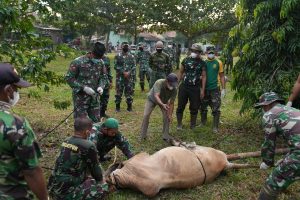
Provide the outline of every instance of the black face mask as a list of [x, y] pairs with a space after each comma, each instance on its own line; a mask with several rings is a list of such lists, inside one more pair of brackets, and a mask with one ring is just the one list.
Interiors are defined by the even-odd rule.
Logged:
[[143, 51], [143, 48], [141, 47], [138, 48], [140, 49], [138, 50]]
[[128, 47], [124, 47], [123, 50], [124, 53], [126, 53], [130, 50], [129, 49]]
[[157, 49], [155, 50], [159, 53], [162, 53], [162, 49]]

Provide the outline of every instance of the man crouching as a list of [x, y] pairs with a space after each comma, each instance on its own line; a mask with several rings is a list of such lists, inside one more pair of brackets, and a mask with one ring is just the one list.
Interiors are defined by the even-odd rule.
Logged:
[[[103, 199], [108, 193], [108, 185], [103, 180], [102, 170], [99, 163], [96, 148], [93, 142], [87, 140], [92, 129], [92, 121], [87, 118], [76, 118], [74, 124], [75, 134], [64, 141], [62, 144], [60, 154], [56, 161], [55, 168], [50, 177], [48, 187], [50, 195], [53, 199], [76, 200], [82, 199], [89, 200], [93, 199], [96, 200]], [[88, 177], [89, 174], [88, 171], [92, 177]]]

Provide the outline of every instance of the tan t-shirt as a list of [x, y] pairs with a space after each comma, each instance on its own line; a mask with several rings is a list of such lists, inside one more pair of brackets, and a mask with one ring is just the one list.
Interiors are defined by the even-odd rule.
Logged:
[[166, 79], [160, 79], [156, 81], [151, 90], [150, 90], [148, 95], [148, 99], [155, 103], [157, 103], [154, 96], [155, 93], [159, 93], [160, 98], [163, 103], [166, 104], [170, 99], [170, 102], [174, 102], [176, 98], [177, 93], [177, 89], [169, 90], [167, 87]]

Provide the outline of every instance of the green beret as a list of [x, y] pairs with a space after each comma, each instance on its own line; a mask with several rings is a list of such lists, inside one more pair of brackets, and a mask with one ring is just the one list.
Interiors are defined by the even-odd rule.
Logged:
[[106, 119], [106, 121], [104, 122], [104, 126], [108, 128], [115, 129], [116, 128], [117, 130], [119, 123], [117, 122], [119, 121], [114, 118], [110, 118]]

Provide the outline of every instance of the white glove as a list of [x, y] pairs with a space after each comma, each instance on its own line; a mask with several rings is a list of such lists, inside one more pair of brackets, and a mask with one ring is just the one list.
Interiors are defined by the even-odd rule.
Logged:
[[292, 105], [292, 101], [288, 101], [286, 105], [287, 107], [291, 107]]
[[103, 93], [103, 88], [102, 87], [98, 87], [97, 90], [97, 91], [101, 96]]
[[91, 96], [95, 94], [95, 92], [92, 88], [85, 86], [84, 89], [83, 89], [86, 94], [91, 95]]
[[226, 94], [226, 93], [225, 89], [222, 89], [221, 94], [221, 98], [224, 98]]
[[260, 166], [261, 171], [262, 170], [265, 170], [269, 168], [268, 164], [267, 166], [263, 161]]

